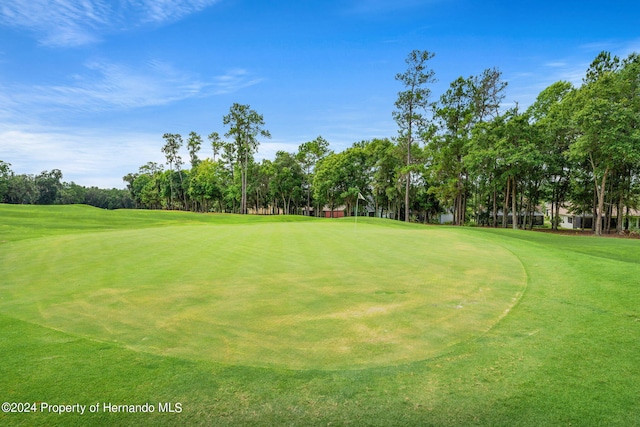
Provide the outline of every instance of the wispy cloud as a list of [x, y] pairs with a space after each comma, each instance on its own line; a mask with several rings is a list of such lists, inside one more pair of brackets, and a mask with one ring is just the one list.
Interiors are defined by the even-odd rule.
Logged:
[[616, 44], [610, 41], [597, 41], [599, 42], [594, 42], [582, 44], [583, 45], [578, 46], [578, 49], [585, 52], [593, 52], [597, 53], [603, 51], [609, 51], [616, 48]]
[[555, 68], [559, 68], [566, 67], [567, 65], [567, 63], [563, 61], [552, 61], [545, 64], [543, 64], [547, 67]]
[[231, 93], [258, 83], [263, 80], [242, 69], [234, 69], [224, 74], [204, 79], [198, 76], [176, 69], [170, 64], [159, 61], [150, 61], [136, 68], [119, 64], [102, 61], [92, 61], [85, 64], [85, 71], [72, 76], [68, 83], [48, 86], [27, 86], [11, 88], [12, 108], [15, 109], [45, 112], [53, 110], [93, 111], [119, 110], [143, 107], [165, 105], [185, 99]]
[[222, 75], [214, 77], [215, 83], [213, 84], [214, 90], [214, 94], [226, 94], [235, 92], [239, 90], [262, 82], [265, 79], [253, 76], [246, 70], [242, 69], [233, 69]]
[[175, 21], [189, 14], [200, 11], [220, 0], [124, 0], [116, 2], [107, 0], [4, 0], [0, 6], [0, 25], [31, 31], [43, 45], [60, 47], [84, 45], [98, 41], [102, 35], [150, 23], [157, 24]]
[[[517, 100], [520, 106], [526, 107], [535, 101], [540, 92], [557, 81], [567, 81], [576, 87], [580, 87], [591, 63], [601, 51], [607, 51], [621, 58], [625, 58], [633, 52], [640, 52], [640, 39], [626, 41], [615, 41], [611, 40], [595, 41], [579, 45], [568, 55], [558, 58], [544, 58], [537, 61], [538, 65], [525, 71], [515, 70], [505, 76], [510, 84], [508, 88], [508, 99], [513, 101], [504, 105], [513, 106]], [[511, 87], [518, 87], [517, 91], [511, 91]]]
[[604, 41], [588, 43], [579, 46], [580, 50], [591, 55], [593, 60], [597, 54], [603, 51], [607, 51], [622, 58], [626, 58], [629, 54], [640, 52], [640, 39], [631, 39], [633, 40], [617, 41]]
[[174, 21], [192, 13], [197, 12], [219, 1], [220, 0], [129, 0], [128, 2], [135, 11], [139, 14], [141, 22], [148, 22], [161, 23], [169, 21]]
[[582, 78], [584, 77], [586, 66], [581, 59], [575, 58], [569, 59], [554, 59], [541, 63], [541, 65], [525, 72], [514, 72], [508, 73], [505, 77], [509, 84], [507, 88], [507, 96], [503, 104], [503, 108], [511, 108], [517, 104], [524, 110], [535, 101], [540, 92], [552, 84], [558, 81], [566, 81], [572, 83], [575, 87], [580, 86]]
[[619, 49], [619, 53], [617, 54], [622, 57], [626, 57], [633, 53], [640, 53], [640, 39], [636, 39], [631, 41], [630, 41], [625, 44]]
[[83, 69], [61, 84], [32, 86], [0, 83], [0, 159], [12, 163], [12, 169], [18, 173], [37, 173], [55, 168], [62, 169], [65, 181], [74, 181], [83, 185], [95, 185], [101, 187], [122, 187], [121, 177], [149, 161], [163, 162], [159, 133], [144, 133], [119, 132], [115, 129], [102, 129], [100, 124], [71, 128], [62, 125], [53, 127], [51, 123], [68, 123], [69, 117], [102, 116], [102, 112], [125, 112], [136, 108], [160, 106], [183, 100], [231, 93], [258, 83], [262, 80], [245, 69], [233, 69], [220, 75], [204, 77], [178, 69], [169, 63], [153, 60], [136, 65], [127, 65], [95, 60], [86, 63]]
[[347, 11], [350, 13], [360, 15], [371, 15], [403, 10], [425, 5], [426, 4], [438, 2], [442, 0], [429, 0], [425, 2], [424, 0], [397, 0], [393, 1], [385, 0], [352, 0], [347, 7]]

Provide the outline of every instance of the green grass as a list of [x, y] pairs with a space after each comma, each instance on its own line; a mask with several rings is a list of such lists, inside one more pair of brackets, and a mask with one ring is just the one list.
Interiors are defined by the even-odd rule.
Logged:
[[220, 227], [178, 226], [99, 233], [74, 234], [8, 243], [4, 279], [5, 298], [0, 303], [0, 312], [79, 336], [120, 343], [135, 350], [231, 364], [312, 369], [354, 368], [394, 364], [432, 357], [451, 345], [488, 330], [517, 299], [526, 284], [523, 269], [516, 257], [498, 246], [476, 239], [465, 241], [441, 230], [390, 229], [362, 222], [356, 229], [348, 222], [317, 221], [310, 223], [271, 223]]
[[204, 215], [195, 215], [191, 213], [178, 211], [117, 210], [113, 211], [104, 210], [85, 205], [55, 206], [11, 205], [0, 204], [0, 243], [31, 238], [74, 233], [85, 233], [93, 231], [110, 231], [126, 229], [138, 229], [160, 227], [171, 225], [188, 225], [205, 224], [209, 225], [256, 224], [274, 222], [291, 222], [308, 221], [313, 219], [300, 216], [242, 216], [226, 214]]
[[640, 365], [640, 242], [473, 228], [429, 227], [369, 219], [316, 220], [294, 217], [246, 217], [146, 211], [103, 211], [86, 207], [29, 207], [0, 205], [0, 400], [90, 404], [100, 402], [123, 404], [182, 402], [181, 414], [0, 414], [0, 423], [11, 425], [100, 424], [305, 425], [639, 425]]

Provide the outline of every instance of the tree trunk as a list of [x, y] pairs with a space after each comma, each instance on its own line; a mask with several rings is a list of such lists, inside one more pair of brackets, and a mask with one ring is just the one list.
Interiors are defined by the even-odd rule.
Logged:
[[551, 220], [552, 230], [557, 230], [557, 220], [555, 214], [555, 208], [557, 205], [557, 182], [553, 187], [552, 201], [551, 206]]
[[173, 182], [173, 173], [172, 164], [170, 161], [170, 205], [169, 209], [172, 210], [173, 210], [173, 201], [174, 197]]
[[623, 198], [622, 191], [617, 205], [617, 217], [616, 232], [620, 233], [623, 229]]
[[516, 211], [517, 209], [517, 199], [516, 184], [515, 177], [513, 177], [512, 188], [512, 229], [517, 231], [518, 227], [518, 216]]
[[[598, 185], [596, 180], [593, 190], [592, 214], [592, 225], [591, 229], [595, 234], [596, 224], [597, 211], [598, 201]], [[594, 181], [596, 178], [594, 174], [594, 176]]]
[[497, 227], [497, 191], [495, 186], [494, 184], [493, 199], [493, 215], [492, 213], [493, 219], [493, 226], [494, 228]]
[[[462, 227], [465, 223], [466, 221], [466, 217], [467, 197], [466, 189], [468, 186], [468, 174], [463, 174], [464, 178], [462, 182], [462, 186], [461, 190], [460, 188], [462, 201], [461, 206], [460, 224]], [[464, 159], [460, 159], [461, 164], [463, 160]]]
[[188, 210], [189, 209], [187, 205], [186, 193], [184, 190], [184, 184], [182, 174], [180, 169], [178, 170], [180, 179], [181, 187], [181, 192], [183, 193], [184, 209], [184, 210]]
[[608, 202], [604, 204], [607, 206], [606, 211], [606, 222], [605, 233], [608, 234], [611, 232], [611, 226], [613, 210], [614, 195], [613, 194], [613, 179], [608, 181], [607, 190], [606, 194], [610, 196]]
[[630, 222], [629, 213], [630, 209], [628, 205], [626, 207], [626, 213], [624, 223], [624, 230], [628, 231], [629, 230]]
[[[606, 185], [606, 180], [608, 172], [608, 167], [603, 174], [600, 186], [599, 188], [596, 180], [596, 189], [598, 200], [597, 215], [597, 219], [595, 225], [595, 235], [600, 236], [602, 235], [602, 214], [604, 207], [604, 200]], [[594, 179], [596, 179], [595, 174], [594, 175]]]
[[[519, 212], [525, 210], [524, 207], [524, 195], [525, 193], [524, 188], [519, 194], [519, 203], [517, 199], [516, 202], [516, 209], [518, 212], [518, 226], [522, 225], [524, 227], [526, 223], [524, 220], [521, 224], [519, 216]], [[516, 193], [515, 190], [517, 189], [515, 179], [514, 177], [513, 187], [514, 191], [514, 195]]]
[[[410, 106], [409, 111], [408, 136], [407, 143], [407, 168], [409, 168], [411, 163], [411, 153], [412, 133], [412, 129], [411, 122], [413, 118], [413, 110]], [[405, 196], [405, 222], [409, 222], [409, 208], [411, 172], [409, 170], [406, 177]]]
[[246, 196], [247, 188], [247, 183], [248, 161], [248, 154], [249, 153], [245, 152], [244, 160], [244, 164], [242, 165], [241, 182], [241, 204], [240, 208], [241, 210], [241, 214], [247, 214], [247, 194]]
[[511, 179], [509, 176], [507, 179], [507, 186], [505, 190], [505, 197], [503, 207], [503, 222], [502, 226], [503, 228], [507, 228], [508, 224], [508, 204], [510, 193], [510, 189]]

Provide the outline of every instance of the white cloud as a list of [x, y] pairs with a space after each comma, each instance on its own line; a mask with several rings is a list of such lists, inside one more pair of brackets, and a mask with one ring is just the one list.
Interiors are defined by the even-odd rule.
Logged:
[[115, 134], [111, 131], [58, 129], [44, 128], [33, 130], [14, 126], [0, 125], [0, 159], [12, 164], [12, 170], [18, 174], [37, 174], [44, 170], [59, 169], [63, 172], [63, 180], [68, 182], [73, 181], [81, 185], [105, 188], [123, 188], [124, 184], [121, 178], [129, 172], [137, 172], [138, 168], [149, 161], [155, 161], [160, 163], [164, 161], [160, 148], [162, 141], [157, 135], [138, 133]]
[[[149, 162], [164, 164], [165, 160], [160, 148], [164, 142], [158, 134], [144, 133], [115, 133], [111, 130], [54, 128], [40, 127], [34, 130], [25, 127], [0, 125], [0, 160], [11, 163], [11, 169], [17, 174], [37, 174], [45, 170], [59, 169], [63, 174], [63, 181], [102, 188], [125, 188], [122, 178], [125, 174], [138, 172], [139, 167]], [[296, 152], [299, 144], [294, 142], [261, 140], [255, 160], [274, 159], [277, 151]], [[200, 154], [201, 158], [211, 157], [206, 142]], [[183, 146], [182, 157], [185, 161], [188, 157]]]
[[4, 0], [0, 8], [0, 25], [32, 31], [42, 44], [50, 46], [80, 46], [98, 41], [102, 35], [150, 23], [157, 24], [175, 21], [185, 16], [202, 10], [219, 0], [124, 0], [116, 2], [105, 0]]

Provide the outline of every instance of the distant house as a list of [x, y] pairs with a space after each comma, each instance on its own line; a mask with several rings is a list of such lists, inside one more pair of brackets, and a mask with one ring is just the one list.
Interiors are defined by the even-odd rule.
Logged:
[[[622, 229], [636, 230], [640, 229], [640, 210], [634, 209], [629, 209], [628, 216], [626, 207], [622, 212]], [[612, 220], [617, 220], [617, 209], [614, 208], [612, 214]]]
[[[536, 210], [532, 215], [523, 213], [519, 213], [517, 220], [520, 227], [526, 220], [526, 226], [528, 227], [530, 223], [534, 226], [540, 226], [544, 225], [544, 215]], [[507, 225], [512, 227], [513, 221], [513, 216], [511, 212], [507, 212]], [[497, 216], [497, 223], [502, 224], [503, 219], [503, 215], [502, 211], [498, 211]], [[488, 218], [492, 218], [491, 214]]]
[[439, 223], [442, 224], [450, 224], [452, 223], [454, 218], [453, 214], [449, 208], [445, 212], [440, 214], [439, 217]]
[[[355, 215], [355, 206], [352, 206], [350, 211], [347, 215], [347, 205], [342, 205], [336, 206], [332, 209], [328, 206], [325, 205], [322, 211], [322, 217], [327, 218], [341, 218], [347, 216], [351, 216]], [[380, 210], [376, 211], [375, 206], [371, 202], [367, 200], [366, 202], [360, 201], [358, 209], [358, 216], [379, 217], [383, 217]]]
[[[531, 222], [533, 226], [542, 226], [544, 223], [544, 215], [537, 211], [533, 213], [533, 218], [522, 213], [518, 216], [518, 223], [521, 227], [526, 218], [527, 228]], [[444, 213], [440, 214], [439, 220], [440, 224], [452, 224], [454, 217], [450, 210], [448, 210]], [[480, 218], [479, 225], [487, 226], [492, 224], [493, 212], [485, 213]], [[497, 226], [502, 226], [503, 214], [501, 210], [497, 212], [496, 218], [497, 218]], [[510, 211], [507, 215], [507, 223], [509, 227], [513, 224], [513, 216]]]
[[326, 206], [322, 209], [323, 215], [321, 215], [325, 218], [341, 218], [345, 216], [345, 212], [346, 206], [342, 205], [340, 206], [334, 207], [333, 210], [330, 207]]
[[[559, 224], [559, 228], [570, 229], [589, 229], [593, 228], [593, 214], [589, 213], [576, 214], [571, 212], [566, 208], [561, 207], [559, 210], [559, 215], [560, 219]], [[623, 212], [623, 229], [640, 229], [640, 210], [629, 210], [629, 214], [627, 218], [627, 211], [626, 208]], [[611, 219], [613, 228], [616, 228], [617, 218], [617, 213], [615, 207], [613, 210]], [[605, 223], [607, 218], [606, 215], [603, 215], [603, 223]]]
[[589, 213], [576, 214], [571, 212], [566, 208], [560, 206], [559, 213], [559, 218], [558, 227], [565, 229], [591, 229], [593, 226], [593, 215]]

